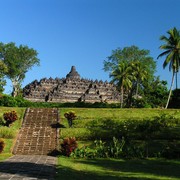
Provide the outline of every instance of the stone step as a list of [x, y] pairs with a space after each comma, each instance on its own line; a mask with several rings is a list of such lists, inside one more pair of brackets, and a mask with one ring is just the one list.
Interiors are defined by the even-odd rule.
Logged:
[[58, 136], [58, 130], [53, 125], [57, 124], [59, 122], [59, 118], [58, 109], [54, 108], [28, 108], [26, 111], [20, 131], [13, 150], [13, 154], [24, 155], [45, 155], [49, 154], [54, 151], [58, 150], [58, 145], [59, 147], [58, 141], [59, 137]]

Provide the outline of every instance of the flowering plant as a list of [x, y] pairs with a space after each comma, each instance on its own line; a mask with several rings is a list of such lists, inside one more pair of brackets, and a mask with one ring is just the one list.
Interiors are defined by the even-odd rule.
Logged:
[[76, 116], [75, 112], [71, 111], [70, 112], [66, 112], [64, 115], [64, 116], [68, 121], [69, 127], [73, 126], [72, 125], [72, 121], [76, 118]]
[[76, 137], [71, 137], [69, 138], [65, 138], [62, 143], [61, 146], [61, 150], [62, 154], [66, 156], [70, 156], [70, 155], [77, 147], [77, 142], [75, 138]]
[[3, 117], [6, 122], [6, 126], [8, 126], [8, 128], [10, 124], [11, 124], [18, 119], [18, 117], [16, 111], [9, 111], [11, 112], [7, 112], [3, 114]]

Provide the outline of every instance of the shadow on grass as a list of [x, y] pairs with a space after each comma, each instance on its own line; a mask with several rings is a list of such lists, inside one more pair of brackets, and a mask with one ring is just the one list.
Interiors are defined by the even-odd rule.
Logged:
[[60, 161], [60, 165], [57, 167], [58, 171], [58, 175], [57, 179], [69, 179], [67, 180], [73, 179], [77, 180], [82, 179], [87, 179], [85, 180], [94, 179], [102, 179], [109, 180], [122, 179], [126, 180], [128, 179], [136, 180], [138, 179], [143, 180], [170, 179], [180, 179], [180, 161], [166, 160], [130, 160], [103, 159], [92, 160], [90, 159], [87, 160], [81, 159], [60, 158], [59, 163]]

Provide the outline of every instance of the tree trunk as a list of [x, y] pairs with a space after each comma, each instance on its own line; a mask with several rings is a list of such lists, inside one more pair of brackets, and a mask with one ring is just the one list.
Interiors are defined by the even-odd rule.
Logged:
[[135, 96], [137, 99], [138, 94], [139, 86], [138, 80], [137, 83]]
[[18, 95], [19, 87], [19, 82], [14, 79], [12, 79], [12, 83], [13, 87], [12, 96], [15, 97]]
[[124, 102], [123, 98], [124, 94], [123, 89], [123, 85], [121, 88], [121, 98], [120, 102], [121, 104], [121, 108], [123, 108], [123, 100]]
[[178, 72], [176, 72], [176, 91], [178, 88]]
[[168, 107], [171, 95], [173, 86], [175, 73], [173, 71], [173, 74], [170, 88], [169, 93], [168, 99], [167, 102], [165, 109], [167, 109], [167, 107]]

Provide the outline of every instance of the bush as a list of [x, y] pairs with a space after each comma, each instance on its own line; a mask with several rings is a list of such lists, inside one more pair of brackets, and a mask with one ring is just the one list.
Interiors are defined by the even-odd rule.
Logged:
[[69, 127], [72, 127], [72, 121], [75, 120], [76, 116], [75, 112], [71, 111], [70, 112], [66, 112], [64, 115], [64, 116], [68, 121]]
[[22, 98], [23, 97], [17, 97], [19, 96], [15, 97], [14, 97], [7, 95], [2, 95], [0, 98], [0, 106], [13, 107], [31, 107], [33, 103], [27, 100]]
[[72, 152], [70, 156], [74, 158], [95, 158], [95, 155], [94, 150], [86, 146], [81, 147], [83, 148], [76, 148], [74, 152]]
[[0, 99], [0, 106], [13, 107], [17, 107], [18, 105], [17, 104], [17, 100], [16, 102], [15, 98], [11, 97], [13, 96], [3, 95]]
[[4, 140], [2, 139], [0, 139], [0, 152], [1, 154], [5, 146]]
[[62, 154], [66, 156], [70, 156], [70, 155], [77, 147], [77, 142], [75, 138], [73, 137], [69, 137], [71, 138], [65, 138], [62, 143], [61, 146], [61, 150]]
[[14, 111], [10, 111], [12, 112], [7, 112], [3, 114], [4, 120], [6, 121], [6, 125], [8, 128], [10, 124], [11, 124], [18, 119], [17, 113]]
[[176, 89], [174, 90], [173, 90], [171, 98], [169, 104], [168, 108], [178, 108], [176, 109], [180, 108], [180, 89]]

